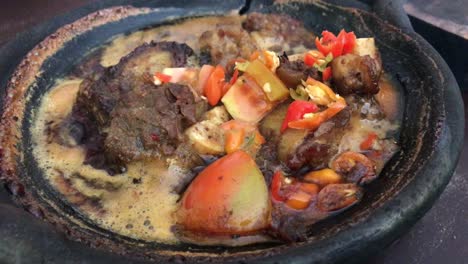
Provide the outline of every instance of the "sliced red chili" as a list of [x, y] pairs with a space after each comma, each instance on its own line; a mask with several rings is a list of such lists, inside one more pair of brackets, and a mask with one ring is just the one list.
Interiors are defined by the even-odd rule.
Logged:
[[155, 77], [159, 79], [162, 83], [166, 83], [170, 82], [170, 81], [172, 77], [169, 75], [164, 74], [160, 72], [157, 72], [153, 75], [155, 75]]
[[356, 35], [352, 32], [347, 33], [345, 30], [341, 30], [337, 37], [332, 33], [328, 31], [322, 31], [322, 38], [315, 38], [315, 42], [317, 49], [325, 55], [332, 53], [334, 58], [352, 52], [355, 46], [356, 42]]
[[360, 149], [363, 150], [367, 150], [371, 149], [372, 145], [373, 145], [377, 138], [378, 137], [376, 133], [372, 132], [370, 132], [366, 138], [360, 145]]
[[323, 70], [322, 75], [323, 81], [326, 81], [330, 79], [332, 75], [332, 71], [330, 66], [329, 66], [327, 67], [326, 67], [324, 71]]
[[280, 201], [278, 202], [284, 201], [287, 199], [281, 195], [280, 192], [282, 183], [284, 180], [284, 176], [281, 171], [277, 171], [274, 175], [272, 181], [271, 188], [271, 192], [272, 198], [276, 201]]
[[280, 130], [282, 134], [288, 127], [289, 122], [295, 121], [303, 118], [304, 114], [311, 113], [318, 111], [318, 108], [316, 104], [312, 102], [299, 100], [296, 100], [290, 104], [287, 111], [286, 116], [282, 124], [282, 125]]

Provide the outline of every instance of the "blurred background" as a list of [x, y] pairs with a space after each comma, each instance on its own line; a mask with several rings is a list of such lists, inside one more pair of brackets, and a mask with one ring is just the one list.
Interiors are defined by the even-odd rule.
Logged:
[[[441, 197], [430, 211], [406, 234], [383, 252], [366, 262], [368, 263], [422, 263], [420, 264], [443, 263], [457, 264], [468, 263], [468, 230], [466, 226], [468, 218], [468, 141], [465, 137], [464, 148], [459, 164], [451, 181]], [[465, 116], [468, 116], [468, 0], [408, 0], [404, 5], [404, 9], [408, 14], [415, 30], [436, 48], [449, 65], [455, 76], [461, 89], [465, 104]], [[69, 11], [98, 0], [2, 0], [0, 11], [0, 46], [15, 38], [18, 33], [31, 28], [53, 17], [65, 15]], [[0, 201], [8, 200], [7, 196], [0, 192]], [[465, 118], [465, 134], [468, 134], [467, 123]]]

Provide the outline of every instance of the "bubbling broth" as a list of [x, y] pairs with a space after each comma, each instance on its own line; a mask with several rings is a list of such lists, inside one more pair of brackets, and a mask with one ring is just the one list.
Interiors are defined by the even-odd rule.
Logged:
[[[381, 71], [380, 58], [373, 49], [363, 56], [356, 47], [346, 55], [347, 62], [360, 66], [351, 70], [332, 65], [328, 56], [319, 57], [315, 63], [330, 63], [333, 73], [331, 81], [325, 78], [325, 67], [309, 65], [306, 58], [314, 48], [314, 35], [299, 22], [286, 16], [254, 14], [246, 16], [233, 16], [194, 18], [167, 25], [118, 36], [86, 57], [73, 72], [59, 80], [44, 96], [36, 114], [33, 131], [34, 154], [48, 181], [62, 196], [64, 200], [95, 224], [114, 233], [140, 240], [173, 244], [182, 241], [200, 244], [240, 245], [275, 239], [294, 241], [303, 239], [305, 227], [356, 204], [361, 197], [364, 185], [377, 177], [387, 161], [399, 149], [395, 142], [401, 115], [401, 96], [388, 76], [379, 73], [376, 85], [353, 79], [358, 74], [365, 76], [368, 68], [373, 67]], [[296, 101], [291, 96], [301, 97], [303, 107], [310, 109], [288, 124], [284, 122]], [[318, 126], [312, 127], [306, 122], [293, 123], [309, 116], [322, 118]], [[209, 91], [225, 88], [216, 99]], [[234, 145], [233, 140], [239, 132], [243, 134]], [[219, 79], [213, 79], [216, 72], [222, 72]], [[257, 73], [264, 69], [270, 70], [263, 75]], [[246, 93], [251, 101], [242, 101]]]

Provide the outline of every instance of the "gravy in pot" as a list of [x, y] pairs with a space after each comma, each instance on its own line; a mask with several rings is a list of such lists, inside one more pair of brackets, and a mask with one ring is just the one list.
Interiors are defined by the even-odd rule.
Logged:
[[[210, 153], [197, 153], [197, 166], [187, 167], [184, 155], [191, 155], [192, 150], [185, 152], [178, 145], [163, 155], [142, 155], [137, 159], [118, 163], [118, 174], [88, 162], [91, 144], [83, 144], [83, 139], [89, 133], [84, 126], [72, 118], [83, 83], [101, 78], [105, 72], [95, 72], [90, 69], [117, 66], [123, 57], [128, 58], [137, 47], [150, 42], [178, 42], [187, 44], [195, 53], [185, 61], [185, 68], [200, 68], [203, 64], [220, 65], [227, 69], [234, 66], [232, 58], [245, 57], [253, 50], [267, 50], [271, 53], [301, 54], [312, 48], [314, 35], [291, 18], [280, 18], [275, 15], [258, 16], [253, 14], [254, 19], [238, 16], [196, 18], [118, 36], [105, 46], [101, 47], [81, 64], [94, 63], [89, 69], [57, 80], [55, 85], [43, 98], [36, 115], [33, 134], [34, 154], [48, 181], [62, 195], [64, 199], [92, 222], [105, 229], [121, 235], [140, 240], [173, 244], [182, 241], [200, 244], [242, 245], [275, 239], [292, 240], [289, 236], [280, 232], [270, 237], [264, 230], [247, 231], [241, 234], [218, 234], [222, 240], [208, 236], [198, 230], [187, 235], [180, 229], [178, 212], [186, 199], [183, 192], [189, 190], [192, 179], [224, 154], [224, 144], [221, 148], [221, 153], [211, 153], [214, 145], [204, 144], [202, 150]], [[372, 131], [381, 140], [373, 145], [374, 153], [379, 153], [374, 167], [379, 171], [398, 148], [393, 137], [386, 134], [398, 132], [400, 113], [400, 93], [386, 77], [382, 77], [379, 84], [380, 92], [369, 96], [343, 96], [349, 104], [347, 110], [352, 113], [337, 135], [333, 148], [336, 153], [330, 156], [330, 160], [313, 168], [318, 170], [331, 165], [332, 160], [344, 152], [361, 152], [360, 145]], [[281, 169], [291, 174], [298, 172], [288, 167], [287, 161], [295, 149], [307, 143], [314, 136], [318, 140], [312, 144], [327, 144], [327, 136], [335, 127], [336, 120], [331, 120], [311, 133], [305, 132], [298, 141], [284, 143], [289, 147], [279, 161], [276, 156], [254, 159], [265, 179], [254, 184], [272, 186], [272, 168]], [[197, 89], [192, 89], [194, 99], [180, 92], [180, 86], [168, 86], [171, 93], [168, 97], [172, 104], [193, 104], [194, 108], [183, 109], [181, 114], [186, 114], [187, 109], [200, 112], [205, 115], [196, 116], [194, 124], [187, 125], [189, 117], [185, 116], [181, 124], [190, 128], [183, 131], [183, 137], [191, 130], [196, 130], [198, 124], [208, 124], [217, 129], [231, 117], [223, 106], [223, 118], [219, 118], [217, 110], [208, 115], [207, 109], [214, 110], [206, 101], [205, 95], [197, 94]], [[148, 98], [146, 87], [164, 85], [154, 80], [152, 74], [170, 68], [171, 52], [165, 51], [147, 59], [145, 63], [151, 64], [150, 71], [133, 67], [135, 73], [144, 77], [131, 80], [143, 85], [136, 98]], [[273, 229], [285, 219], [298, 214], [298, 210], [284, 209], [280, 203], [268, 201], [268, 214], [281, 220], [272, 223]], [[315, 208], [303, 214], [316, 222], [331, 214]], [[255, 149], [261, 155], [268, 151], [268, 145], [277, 143], [275, 137], [283, 137], [276, 132], [275, 136], [268, 137], [261, 150]], [[285, 114], [284, 110], [268, 128], [279, 129]], [[149, 133], [150, 138], [156, 146], [160, 138], [158, 134]], [[147, 140], [136, 142], [137, 148], [146, 148]], [[122, 108], [122, 99], [110, 105]], [[303, 60], [303, 54], [289, 57], [299, 60]], [[257, 94], [268, 93], [264, 85]], [[293, 100], [288, 97], [281, 104], [289, 104]], [[177, 140], [191, 144], [176, 134]], [[246, 204], [241, 198], [236, 198], [239, 204]], [[225, 72], [230, 79], [234, 72]], [[352, 185], [352, 192], [360, 188]], [[250, 144], [256, 138], [247, 138]], [[291, 23], [278, 23], [285, 19]], [[111, 117], [118, 114], [111, 110]], [[102, 134], [112, 133], [103, 129]], [[208, 135], [206, 141], [214, 139]], [[239, 221], [245, 225], [250, 221]], [[148, 84], [148, 78], [155, 83]], [[133, 125], [129, 121], [128, 130]], [[313, 162], [302, 167], [312, 166]], [[312, 202], [310, 207], [317, 206]], [[196, 85], [192, 81], [189, 86]], [[279, 103], [271, 107], [278, 107]], [[208, 126], [199, 126], [204, 129]]]

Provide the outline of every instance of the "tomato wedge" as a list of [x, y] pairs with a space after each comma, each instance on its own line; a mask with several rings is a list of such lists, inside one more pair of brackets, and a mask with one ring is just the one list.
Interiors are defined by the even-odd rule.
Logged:
[[219, 65], [215, 67], [215, 68], [208, 79], [206, 84], [204, 88], [204, 93], [207, 98], [210, 105], [214, 106], [218, 103], [222, 96], [224, 84], [225, 84], [224, 79], [225, 81], [225, 72], [223, 67]]
[[269, 223], [270, 202], [267, 185], [260, 170], [251, 156], [242, 151], [236, 151], [219, 159], [207, 167], [195, 177], [185, 192], [181, 200], [181, 205], [177, 213], [178, 222], [187, 230], [212, 234], [243, 234], [263, 229], [267, 227]]

